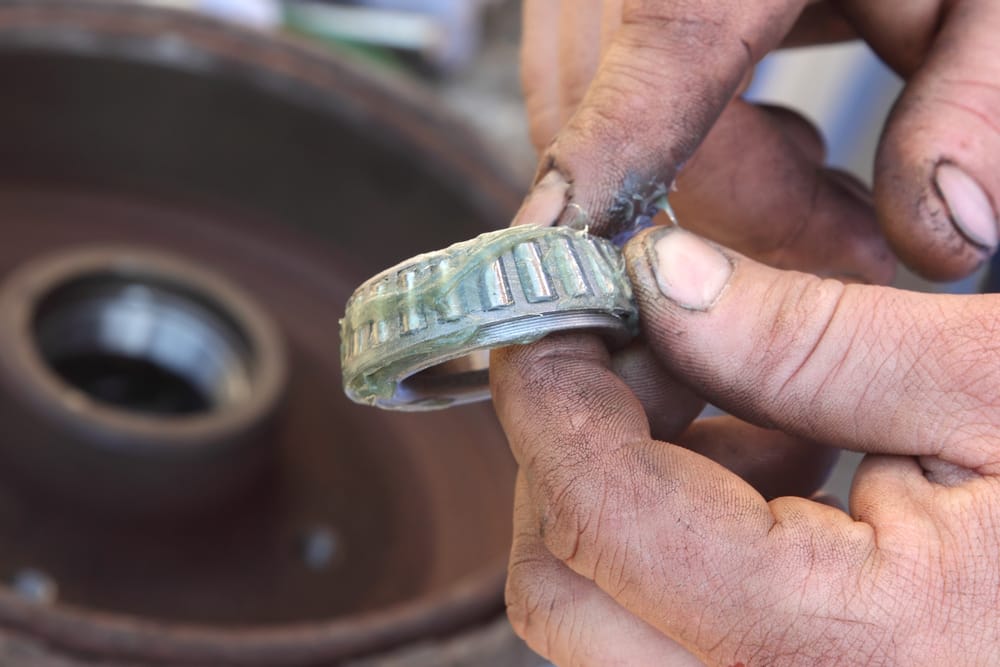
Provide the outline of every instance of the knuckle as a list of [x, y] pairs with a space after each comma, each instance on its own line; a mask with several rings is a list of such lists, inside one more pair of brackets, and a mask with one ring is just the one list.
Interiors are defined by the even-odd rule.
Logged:
[[872, 529], [864, 523], [842, 522], [839, 516], [815, 513], [812, 501], [795, 497], [785, 497], [770, 501], [769, 505], [776, 522], [769, 531], [770, 543], [763, 557], [765, 562], [781, 562], [781, 575], [788, 577], [789, 572], [802, 576], [803, 584], [819, 572], [833, 573], [859, 571], [872, 556], [875, 544]]
[[655, 0], [628, 0], [623, 4], [622, 21], [623, 27], [636, 29], [651, 37], [643, 42], [655, 44], [664, 42], [663, 35], [667, 34], [673, 44], [677, 44], [680, 50], [687, 50], [691, 47], [709, 50], [717, 46], [719, 36], [731, 31], [730, 13], [725, 3], [707, 3], [688, 0], [676, 0], [670, 4]]
[[[876, 298], [862, 304], [847, 295], [856, 286], [846, 286], [838, 281], [809, 277], [789, 285], [780, 285], [766, 300], [777, 304], [771, 317], [765, 319], [755, 340], [766, 341], [765, 349], [759, 354], [744, 360], [743, 374], [758, 379], [751, 386], [762, 387], [772, 414], [802, 414], [804, 419], [822, 419], [828, 406], [824, 400], [830, 385], [850, 360], [854, 364], [862, 363], [868, 355], [873, 363], [885, 358], [884, 351], [870, 349], [868, 330], [874, 323], [873, 308]], [[800, 406], [812, 406], [814, 410], [802, 410]]]
[[790, 285], [776, 280], [764, 295], [762, 302], [775, 304], [773, 311], [761, 321], [755, 340], [764, 341], [766, 346], [758, 357], [747, 358], [744, 362], [746, 372], [765, 380], [771, 394], [777, 395], [787, 390], [819, 344], [828, 325], [835, 306], [833, 302], [839, 298], [835, 282], [809, 277], [803, 282], [797, 282]]

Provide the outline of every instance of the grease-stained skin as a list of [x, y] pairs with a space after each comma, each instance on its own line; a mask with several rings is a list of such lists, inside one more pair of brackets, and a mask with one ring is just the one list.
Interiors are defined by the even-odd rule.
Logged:
[[[582, 334], [552, 336], [532, 345], [496, 351], [491, 362], [494, 403], [520, 467], [507, 595], [509, 617], [520, 635], [558, 666], [1000, 664], [1000, 374], [1000, 296], [922, 295], [876, 286], [892, 279], [895, 252], [912, 268], [933, 279], [965, 276], [997, 250], [1000, 173], [1000, 4], [992, 0], [923, 0], [911, 2], [768, 0], [526, 0], [522, 70], [533, 138], [541, 156], [538, 179], [514, 223], [566, 224], [585, 215], [594, 231], [611, 236], [630, 230], [666, 184], [681, 226], [647, 229], [628, 242], [624, 252], [643, 322], [644, 342], [610, 355], [598, 339]], [[823, 166], [823, 141], [811, 124], [788, 110], [750, 105], [738, 97], [756, 61], [781, 44], [823, 41], [860, 35], [908, 82], [879, 142], [873, 193], [856, 179]], [[811, 499], [840, 448], [868, 453], [854, 483], [848, 509]], [[704, 397], [733, 415], [692, 422]]]

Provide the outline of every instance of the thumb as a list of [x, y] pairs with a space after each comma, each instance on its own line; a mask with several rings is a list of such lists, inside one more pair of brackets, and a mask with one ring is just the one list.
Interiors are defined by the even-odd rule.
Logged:
[[1000, 326], [1000, 297], [919, 294], [883, 287], [844, 284], [806, 274], [769, 268], [675, 227], [657, 227], [631, 241], [625, 251], [648, 342], [667, 367], [711, 401], [744, 419], [849, 449], [888, 454], [933, 456], [987, 474], [1000, 457], [995, 431], [1000, 423], [1000, 350], [995, 334]]

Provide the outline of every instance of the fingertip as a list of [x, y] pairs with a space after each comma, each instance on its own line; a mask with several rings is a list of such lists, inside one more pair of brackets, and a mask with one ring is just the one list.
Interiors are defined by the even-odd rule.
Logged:
[[527, 225], [546, 226], [551, 226], [555, 224], [566, 207], [570, 186], [564, 176], [556, 169], [549, 169], [536, 182], [524, 200], [519, 210], [512, 221], [511, 226]]
[[634, 285], [639, 285], [656, 298], [661, 297], [684, 310], [695, 311], [708, 311], [727, 288], [734, 270], [733, 258], [714, 244], [697, 235], [675, 226], [658, 226], [642, 233], [626, 246], [625, 253], [627, 266]]
[[970, 274], [994, 254], [997, 243], [997, 225], [990, 198], [974, 179], [962, 169], [943, 159], [914, 159], [908, 154], [895, 154], [891, 149], [877, 161], [874, 193], [878, 214], [889, 243], [902, 262], [919, 274], [931, 280], [947, 281], [960, 279]]
[[867, 454], [856, 471], [849, 495], [850, 515], [857, 521], [868, 523], [882, 532], [892, 529], [892, 525], [899, 516], [913, 517], [914, 524], [910, 529], [918, 531], [917, 521], [923, 514], [911, 512], [916, 499], [930, 489], [930, 484], [925, 478], [916, 458], [907, 456], [894, 456]]
[[887, 235], [902, 260], [920, 274], [933, 279], [948, 280], [965, 277], [994, 254], [999, 241], [997, 199], [1000, 195], [1000, 139], [997, 133], [996, 111], [1000, 98], [996, 85], [995, 28], [1000, 17], [1000, 5], [993, 2], [952, 3], [935, 23], [934, 39], [889, 117], [876, 159], [876, 202]]

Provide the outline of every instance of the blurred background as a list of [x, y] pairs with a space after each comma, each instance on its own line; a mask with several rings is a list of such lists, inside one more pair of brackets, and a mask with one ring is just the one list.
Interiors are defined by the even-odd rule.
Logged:
[[[396, 261], [507, 224], [535, 171], [518, 80], [519, 2], [512, 0], [0, 0], [0, 83], [7, 92], [0, 114], [0, 214], [5, 232], [0, 261], [0, 581], [0, 665], [173, 665], [536, 666], [542, 663], [513, 636], [503, 616], [502, 596], [514, 467], [489, 405], [425, 415], [393, 415], [349, 404], [340, 390], [337, 320], [354, 285]], [[747, 97], [796, 108], [822, 128], [831, 161], [868, 181], [880, 127], [902, 84], [861, 44], [778, 52], [761, 63]], [[901, 270], [900, 287], [965, 292], [975, 290], [982, 277], [932, 286]], [[858, 456], [846, 455], [830, 480], [829, 491], [845, 499]]]

